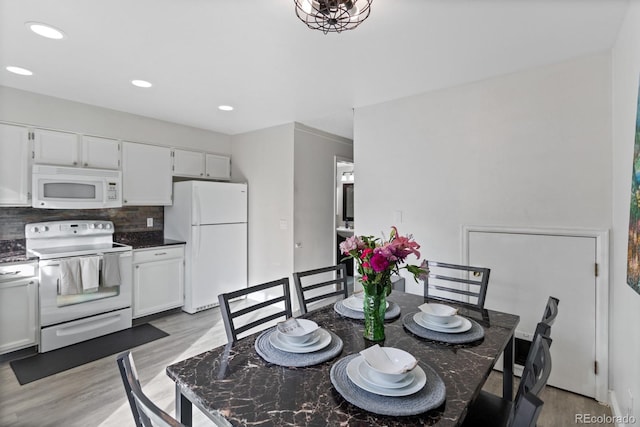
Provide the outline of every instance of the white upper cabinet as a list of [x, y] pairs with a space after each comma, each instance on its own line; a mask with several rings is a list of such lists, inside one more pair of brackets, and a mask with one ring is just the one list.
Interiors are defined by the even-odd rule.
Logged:
[[220, 180], [230, 180], [231, 176], [230, 165], [230, 157], [226, 156], [180, 149], [173, 149], [174, 157], [173, 176], [189, 177]]
[[123, 161], [122, 165], [123, 179], [123, 205], [172, 205], [172, 164], [171, 149], [167, 147], [128, 142], [123, 142]]
[[174, 149], [173, 152], [173, 176], [196, 177], [204, 177], [204, 172], [205, 162], [204, 153], [186, 150]]
[[36, 129], [34, 133], [34, 162], [38, 164], [45, 164], [119, 170], [120, 166], [120, 141], [111, 139], [50, 130]]
[[79, 166], [80, 158], [80, 139], [78, 134], [40, 129], [35, 129], [34, 134], [34, 163], [67, 166]]
[[121, 145], [120, 141], [111, 139], [84, 135], [81, 140], [82, 154], [82, 166], [86, 167], [104, 169], [120, 169], [120, 165]]
[[231, 161], [229, 157], [211, 154], [207, 153], [205, 156], [206, 162], [205, 177], [211, 179], [230, 180], [231, 176]]
[[0, 184], [0, 206], [31, 206], [30, 192], [29, 131], [27, 127], [2, 124], [0, 124]]

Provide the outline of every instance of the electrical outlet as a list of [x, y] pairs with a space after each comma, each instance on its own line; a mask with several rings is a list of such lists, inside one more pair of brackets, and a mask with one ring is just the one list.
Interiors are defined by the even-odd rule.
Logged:
[[153, 218], [151, 217], [149, 218], [147, 218], [147, 227], [153, 227]]

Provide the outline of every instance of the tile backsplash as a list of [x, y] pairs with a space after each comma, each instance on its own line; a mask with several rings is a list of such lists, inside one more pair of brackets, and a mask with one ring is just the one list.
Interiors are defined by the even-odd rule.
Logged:
[[[164, 208], [160, 206], [137, 206], [108, 209], [65, 210], [51, 209], [36, 209], [28, 207], [6, 207], [0, 208], [0, 240], [7, 240], [24, 239], [25, 224], [36, 222], [63, 220], [108, 220], [113, 221], [116, 233], [163, 231], [164, 217]], [[153, 218], [153, 227], [147, 227], [147, 218]]]

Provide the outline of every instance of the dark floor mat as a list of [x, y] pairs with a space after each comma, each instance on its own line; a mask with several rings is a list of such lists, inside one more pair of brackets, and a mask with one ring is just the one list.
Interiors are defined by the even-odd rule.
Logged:
[[[72, 368], [115, 354], [169, 335], [169, 334], [149, 324], [143, 324], [138, 326], [52, 351], [35, 355], [18, 360], [11, 361], [10, 364], [20, 384], [23, 385]], [[114, 370], [116, 365], [114, 360]]]

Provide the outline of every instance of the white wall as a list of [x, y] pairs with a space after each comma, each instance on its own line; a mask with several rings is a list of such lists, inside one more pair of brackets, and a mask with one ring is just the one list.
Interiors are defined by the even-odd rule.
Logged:
[[249, 246], [248, 275], [249, 286], [291, 276], [293, 269], [293, 196], [294, 158], [293, 123], [281, 126], [232, 136], [232, 177], [235, 182], [248, 182], [249, 204], [248, 224]]
[[640, 296], [626, 284], [626, 271], [631, 179], [637, 102], [638, 98], [638, 83], [640, 75], [640, 3], [630, 1], [630, 7], [613, 51], [613, 214], [611, 286], [610, 334], [611, 386], [619, 415], [625, 415], [631, 406], [630, 391], [634, 399], [632, 413], [640, 423]]
[[335, 195], [334, 176], [336, 156], [351, 160], [353, 154], [353, 145], [351, 140], [322, 132], [297, 123], [295, 127], [294, 164], [294, 240], [297, 246], [294, 253], [294, 271], [301, 271], [333, 265], [335, 249], [334, 206], [333, 202]]
[[230, 145], [231, 137], [225, 134], [182, 125], [118, 111], [6, 87], [0, 86], [0, 121], [10, 122], [52, 129], [145, 143], [195, 149], [220, 154], [230, 154], [231, 149]]
[[[611, 224], [610, 75], [610, 55], [600, 54], [457, 87], [424, 94], [355, 110], [354, 157], [358, 187], [355, 195], [356, 233], [379, 235], [395, 223], [401, 233], [411, 233], [422, 246], [423, 257], [444, 261], [461, 262], [461, 226], [465, 224], [481, 225], [581, 227], [607, 229]], [[407, 279], [407, 291], [421, 293], [422, 287]], [[394, 222], [401, 212], [402, 223]]]

